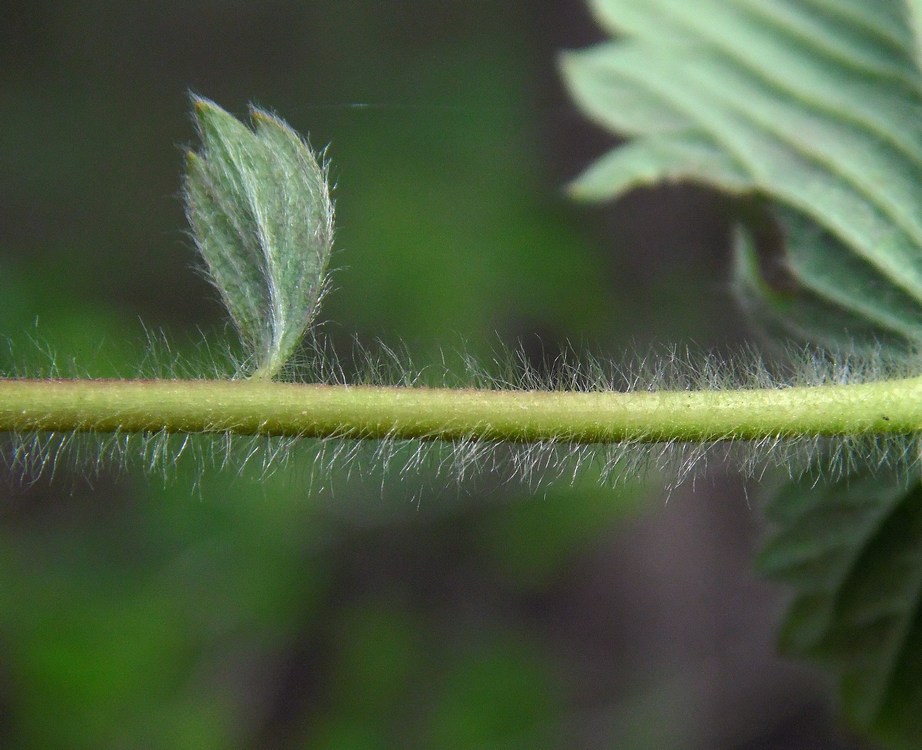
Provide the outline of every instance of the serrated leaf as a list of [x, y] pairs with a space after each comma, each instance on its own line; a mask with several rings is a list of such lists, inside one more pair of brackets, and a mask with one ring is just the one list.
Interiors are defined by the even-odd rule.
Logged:
[[[750, 309], [760, 311], [771, 326], [818, 344], [840, 345], [854, 336], [898, 342], [901, 348], [916, 348], [922, 340], [922, 137], [922, 77], [917, 66], [915, 39], [904, 3], [897, 0], [698, 0], [594, 0], [591, 4], [601, 24], [619, 39], [563, 56], [562, 71], [578, 103], [594, 121], [631, 140], [604, 157], [573, 183], [574, 194], [589, 199], [612, 199], [636, 187], [664, 180], [696, 181], [736, 194], [753, 192], [774, 203], [787, 241], [774, 261], [783, 267], [788, 284], [806, 304], [791, 304], [790, 295], [772, 294], [771, 279], [757, 283], [762, 263], [749, 262], [757, 247], [740, 247], [737, 285]], [[817, 304], [831, 313], [813, 318]]]
[[729, 158], [711, 142], [694, 134], [680, 133], [647, 137], [616, 148], [599, 160], [569, 185], [569, 190], [575, 198], [590, 200], [602, 200], [616, 197], [631, 189], [665, 181], [711, 183], [718, 179], [726, 191], [743, 192], [750, 190], [752, 186], [746, 175], [733, 160]]
[[782, 631], [781, 646], [791, 654], [815, 659], [837, 676], [845, 715], [857, 726], [896, 748], [917, 748], [922, 734], [922, 519], [922, 488], [917, 477], [908, 483], [883, 479], [879, 476], [854, 476], [822, 489], [808, 484], [791, 484], [773, 502], [768, 516], [779, 526], [760, 556], [760, 566], [767, 575], [794, 586], [795, 593]]
[[252, 130], [212, 102], [195, 97], [193, 103], [202, 146], [200, 153], [189, 152], [185, 189], [187, 214], [211, 281], [218, 290], [251, 358], [250, 368], [256, 377], [273, 377], [279, 373], [293, 353], [316, 314], [324, 288], [324, 278], [333, 240], [333, 211], [325, 165], [284, 121], [265, 111], [251, 107]]
[[[739, 205], [749, 208], [737, 232], [735, 284], [747, 309], [772, 332], [836, 350], [863, 350], [898, 359], [902, 352], [919, 352], [922, 336], [922, 0], [590, 0], [598, 20], [617, 40], [563, 56], [562, 71], [579, 106], [596, 122], [627, 139], [573, 182], [572, 193], [589, 200], [613, 199], [636, 187], [667, 180], [695, 181], [740, 196]], [[846, 718], [894, 748], [918, 748], [922, 730], [922, 495], [918, 477], [900, 483], [881, 470], [873, 476], [853, 474], [837, 484], [791, 484], [769, 509], [777, 530], [761, 556], [763, 570], [794, 587], [794, 600], [782, 632], [782, 644], [790, 653], [816, 659], [837, 677]], [[920, 443], [907, 437], [906, 453], [918, 455]]]
[[881, 285], [875, 270], [864, 261], [844, 250], [837, 239], [800, 215], [780, 208], [775, 213], [781, 216], [786, 235], [777, 239], [782, 245], [773, 252], [768, 242], [755, 240], [751, 227], [740, 226], [734, 243], [736, 260], [734, 278], [738, 296], [751, 316], [779, 338], [821, 343], [836, 351], [911, 353], [918, 345], [918, 333], [922, 328], [922, 307], [897, 287]]

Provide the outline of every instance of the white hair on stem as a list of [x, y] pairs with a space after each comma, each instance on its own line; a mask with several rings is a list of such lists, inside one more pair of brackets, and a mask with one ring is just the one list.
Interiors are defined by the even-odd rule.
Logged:
[[[89, 481], [103, 473], [138, 468], [149, 476], [168, 483], [189, 469], [198, 477], [213, 470], [263, 478], [285, 468], [319, 475], [325, 485], [335, 476], [374, 475], [385, 481], [423, 475], [443, 483], [462, 484], [485, 474], [500, 482], [520, 482], [534, 489], [556, 481], [572, 483], [590, 476], [606, 486], [651, 473], [664, 476], [669, 487], [693, 480], [715, 463], [734, 467], [745, 477], [762, 479], [767, 471], [781, 470], [794, 477], [809, 471], [822, 478], [838, 479], [857, 467], [872, 471], [912, 472], [920, 461], [920, 435], [876, 435], [833, 437], [766, 435], [754, 440], [660, 441], [629, 440], [597, 445], [543, 438], [530, 442], [503, 442], [464, 434], [450, 440], [409, 439], [390, 433], [373, 441], [333, 436], [314, 438], [258, 435], [171, 433], [161, 430], [146, 433], [40, 432], [6, 433], [1, 459], [9, 478], [15, 483], [77, 475]], [[790, 348], [779, 363], [767, 363], [759, 353], [747, 348], [727, 357], [677, 347], [653, 349], [618, 364], [568, 351], [551, 362], [546, 374], [532, 365], [522, 349], [500, 350], [487, 368], [463, 352], [450, 358], [462, 362], [463, 374], [434, 365], [422, 370], [412, 366], [405, 347], [381, 345], [375, 353], [356, 343], [351, 361], [336, 358], [329, 341], [313, 337], [301, 347], [296, 363], [283, 372], [289, 382], [417, 386], [421, 383], [493, 390], [598, 392], [717, 391], [860, 383], [918, 374], [922, 358], [828, 352], [809, 348]], [[217, 379], [238, 371], [234, 353], [201, 344], [187, 357], [178, 359], [161, 337], [147, 332], [146, 356], [134, 378], [176, 378], [204, 372]], [[41, 370], [41, 377], [87, 377], [70, 362], [63, 367], [47, 349], [39, 348], [52, 358]]]

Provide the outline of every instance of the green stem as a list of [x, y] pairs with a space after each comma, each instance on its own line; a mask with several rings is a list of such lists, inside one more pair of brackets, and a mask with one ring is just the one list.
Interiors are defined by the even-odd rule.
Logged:
[[632, 392], [540, 392], [287, 384], [261, 381], [101, 380], [0, 380], [0, 431], [172, 432], [181, 433], [212, 432], [320, 437], [456, 439], [463, 438], [513, 442], [552, 441], [583, 443], [608, 443], [624, 441], [705, 441], [822, 435], [900, 434], [922, 432], [922, 377], [857, 384], [748, 390]]

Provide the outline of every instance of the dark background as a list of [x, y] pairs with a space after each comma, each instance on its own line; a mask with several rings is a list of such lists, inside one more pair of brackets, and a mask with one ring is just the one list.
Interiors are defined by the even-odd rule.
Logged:
[[[0, 744], [4, 747], [423, 747], [852, 748], [833, 727], [827, 694], [809, 670], [775, 658], [772, 635], [783, 610], [781, 595], [752, 572], [760, 489], [720, 470], [668, 495], [631, 477], [621, 489], [598, 487], [591, 477], [535, 491], [490, 475], [447, 485], [433, 477], [349, 476], [342, 464], [312, 474], [301, 456], [262, 482], [248, 471], [195, 469], [168, 480], [96, 464], [92, 445], [81, 462], [65, 457], [33, 484], [18, 481], [15, 466], [0, 505]], [[249, 100], [275, 110], [332, 158], [339, 218], [334, 287], [322, 310], [322, 331], [336, 351], [405, 347], [419, 368], [460, 349], [486, 359], [500, 346], [521, 346], [540, 370], [565, 346], [621, 360], [657, 341], [726, 349], [748, 337], [728, 289], [727, 206], [707, 193], [673, 187], [631, 196], [616, 206], [579, 206], [564, 197], [563, 184], [615, 142], [576, 113], [557, 77], [556, 53], [601, 39], [582, 2], [441, 1], [58, 3], [6, 0], [0, 7], [0, 331], [6, 341], [0, 359], [5, 372], [82, 371], [93, 376], [132, 375], [147, 356], [149, 331], [162, 332], [161, 365], [230, 336], [216, 294], [199, 275], [179, 196], [184, 147], [195, 145], [186, 92], [195, 91], [242, 115]]]

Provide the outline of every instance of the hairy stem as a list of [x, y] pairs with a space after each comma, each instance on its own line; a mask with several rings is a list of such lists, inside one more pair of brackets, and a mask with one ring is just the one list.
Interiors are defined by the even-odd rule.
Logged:
[[897, 434], [922, 432], [922, 377], [856, 384], [724, 391], [596, 392], [513, 391], [290, 384], [258, 381], [164, 380], [30, 380], [0, 379], [0, 431], [171, 432], [181, 433], [218, 432], [315, 437], [457, 439], [461, 438], [519, 442], [554, 441], [581, 443], [738, 440], [815, 435]]

